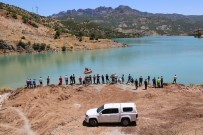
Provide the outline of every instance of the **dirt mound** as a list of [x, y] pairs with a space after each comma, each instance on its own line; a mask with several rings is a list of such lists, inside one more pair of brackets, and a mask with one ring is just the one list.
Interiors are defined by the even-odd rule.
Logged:
[[[150, 88], [144, 91], [142, 87], [135, 91], [134, 86], [128, 85], [91, 85], [87, 87], [77, 86], [62, 86], [40, 87], [33, 89], [20, 89], [12, 93], [8, 100], [3, 104], [3, 108], [0, 111], [0, 134], [19, 135], [25, 134], [33, 135], [42, 134], [57, 135], [62, 134], [66, 135], [70, 134], [72, 135], [85, 134], [92, 135], [96, 134], [103, 135], [112, 134], [121, 135], [125, 134], [142, 135], [147, 135], [158, 134], [162, 135], [172, 133], [195, 134], [199, 135], [203, 133], [203, 102], [203, 90], [202, 86], [194, 86], [174, 85], [170, 84], [162, 88], [158, 89]], [[83, 125], [84, 116], [86, 111], [91, 108], [98, 107], [105, 103], [109, 103], [111, 102], [132, 102], [136, 103], [139, 114], [139, 121], [137, 122], [137, 126], [123, 127], [120, 124], [110, 125], [103, 124], [96, 128], [87, 127]]]

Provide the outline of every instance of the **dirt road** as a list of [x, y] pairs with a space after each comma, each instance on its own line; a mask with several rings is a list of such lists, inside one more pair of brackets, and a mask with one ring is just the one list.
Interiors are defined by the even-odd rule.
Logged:
[[[149, 88], [148, 90], [143, 90], [143, 88], [139, 88], [139, 90], [134, 90], [134, 86], [128, 85], [122, 85], [94, 85], [86, 87], [78, 86], [62, 86], [60, 87], [56, 86], [44, 87], [32, 89], [23, 89], [13, 92], [9, 98], [3, 105], [0, 111], [0, 134], [5, 135], [62, 135], [106, 135], [110, 134], [117, 135], [122, 135], [126, 134], [133, 135], [176, 135], [180, 134], [199, 135], [203, 135], [203, 86], [193, 86], [175, 85], [171, 84], [166, 86], [162, 89]], [[91, 108], [98, 107], [105, 103], [109, 103], [112, 102], [134, 102], [137, 106], [139, 114], [139, 121], [137, 122], [137, 126], [123, 127], [119, 124], [103, 124], [95, 128], [84, 126], [83, 125], [84, 116], [86, 111]]]

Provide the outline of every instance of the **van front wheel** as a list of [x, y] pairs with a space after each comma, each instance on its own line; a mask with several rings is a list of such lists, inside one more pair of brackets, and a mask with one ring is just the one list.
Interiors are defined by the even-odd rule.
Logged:
[[123, 118], [121, 122], [123, 126], [126, 126], [130, 125], [130, 120], [127, 118]]
[[96, 119], [90, 119], [89, 122], [90, 126], [94, 127], [98, 126], [98, 123]]

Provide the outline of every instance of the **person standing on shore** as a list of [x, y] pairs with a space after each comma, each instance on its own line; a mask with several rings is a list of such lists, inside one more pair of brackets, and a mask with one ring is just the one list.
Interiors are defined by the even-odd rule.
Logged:
[[104, 81], [104, 76], [102, 74], [102, 84], [106, 83]]
[[29, 84], [30, 86], [28, 87], [32, 88], [33, 86], [32, 80], [30, 78], [29, 80]]
[[29, 79], [27, 79], [26, 82], [27, 88], [29, 88]]
[[150, 82], [150, 76], [148, 76], [148, 85]]
[[33, 79], [33, 87], [36, 88], [36, 81], [37, 80]]
[[68, 77], [69, 76], [65, 75], [65, 79], [64, 77], [66, 84], [67, 86], [68, 84]]
[[74, 84], [73, 83], [73, 78], [71, 74], [70, 79], [70, 85]]
[[[80, 84], [82, 84], [82, 77], [80, 75], [79, 80]], [[86, 77], [85, 78], [86, 80]]]
[[176, 84], [177, 78], [176, 74], [174, 77], [173, 84]]
[[135, 83], [135, 87], [137, 91], [138, 88], [138, 80], [136, 78]]
[[163, 88], [163, 76], [161, 76], [161, 81], [160, 79], [161, 83], [161, 88]]
[[50, 79], [48, 75], [47, 80], [47, 87], [50, 83]]
[[73, 73], [73, 84], [77, 83], [76, 82], [75, 79], [75, 75]]
[[94, 75], [93, 77], [94, 85], [96, 82], [96, 75]]
[[160, 84], [161, 80], [158, 76], [157, 83], [157, 87], [160, 88]]
[[122, 84], [124, 84], [124, 73], [122, 76]]
[[100, 77], [98, 73], [97, 76], [97, 84], [100, 84]]
[[147, 89], [148, 83], [146, 78], [144, 82], [145, 88], [146, 91]]
[[156, 80], [155, 76], [152, 80], [153, 84], [153, 87], [156, 88]]
[[131, 79], [132, 78], [130, 74], [129, 74], [127, 83], [126, 84], [130, 83]]
[[142, 76], [140, 76], [139, 81], [139, 86], [142, 86], [143, 79]]
[[62, 85], [62, 77], [60, 75], [59, 81], [59, 85]]
[[106, 83], [109, 83], [109, 77], [107, 73], [106, 76]]
[[40, 86], [44, 85], [43, 84], [43, 81], [41, 76], [39, 79]]
[[90, 80], [90, 84], [92, 84], [92, 76], [91, 75], [89, 76]]

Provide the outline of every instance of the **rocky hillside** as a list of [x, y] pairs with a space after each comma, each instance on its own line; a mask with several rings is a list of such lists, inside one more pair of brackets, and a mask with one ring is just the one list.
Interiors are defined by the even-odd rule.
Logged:
[[124, 33], [139, 33], [142, 35], [184, 35], [203, 27], [203, 16], [198, 16], [192, 15], [188, 16], [177, 14], [155, 14], [144, 12], [139, 11], [131, 8], [127, 6], [120, 6], [114, 9], [110, 7], [99, 7], [95, 9], [88, 9], [70, 10], [64, 11], [57, 14], [52, 15], [51, 18], [55, 18], [63, 20], [71, 20], [77, 22], [83, 22], [84, 20], [88, 20], [97, 24], [103, 27], [110, 28], [116, 31]]
[[[92, 38], [86, 37], [90, 35], [79, 35], [71, 31], [71, 28], [67, 29], [64, 24], [57, 20], [48, 18], [32, 13], [20, 8], [6, 4], [0, 2], [0, 31], [1, 29], [0, 36], [0, 54], [7, 53], [30, 53], [34, 52], [53, 51], [79, 50], [84, 49], [84, 50], [115, 47], [122, 47], [123, 45], [108, 39], [100, 39], [93, 35]], [[73, 24], [76, 25], [78, 24]]]

